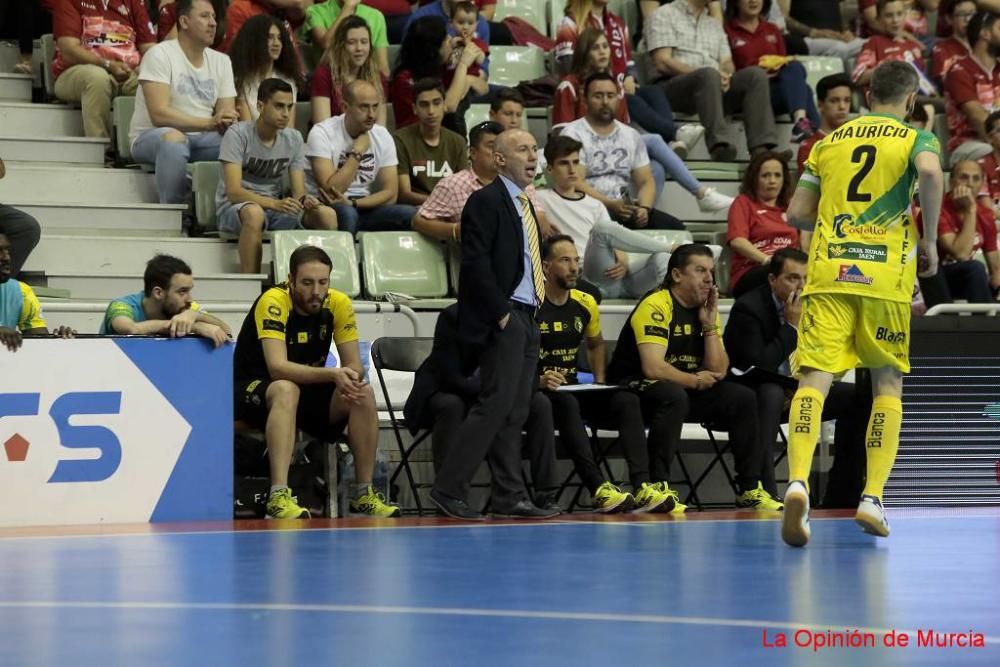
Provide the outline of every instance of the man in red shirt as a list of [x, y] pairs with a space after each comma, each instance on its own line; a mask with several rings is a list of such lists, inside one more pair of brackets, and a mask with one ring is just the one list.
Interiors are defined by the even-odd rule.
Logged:
[[985, 120], [990, 113], [1000, 108], [1000, 65], [996, 62], [1000, 50], [1000, 16], [982, 11], [969, 22], [968, 34], [972, 48], [971, 54], [953, 64], [945, 79], [945, 90], [947, 102], [947, 114], [950, 137], [948, 146], [951, 166], [965, 159], [977, 160], [992, 151], [985, 132]]
[[967, 38], [967, 28], [970, 21], [977, 11], [976, 3], [972, 0], [959, 0], [950, 4], [945, 10], [949, 17], [953, 32], [948, 38], [937, 40], [932, 51], [932, 78], [937, 85], [943, 85], [945, 76], [955, 62], [968, 55], [971, 51]]
[[850, 113], [853, 89], [850, 79], [846, 73], [825, 76], [817, 83], [816, 92], [821, 122], [819, 130], [800, 144], [797, 159], [797, 170], [800, 175], [803, 171], [805, 163], [815, 143], [844, 124], [848, 119]]
[[988, 116], [984, 124], [987, 137], [992, 148], [992, 151], [977, 161], [983, 172], [983, 187], [979, 194], [980, 199], [989, 199], [988, 205], [992, 207], [996, 215], [1000, 209], [1000, 111], [995, 111]]
[[156, 43], [144, 0], [57, 0], [53, 20], [57, 51], [53, 66], [56, 96], [61, 100], [81, 103], [85, 136], [105, 139], [111, 135], [111, 101], [116, 96], [134, 96], [138, 85], [137, 72], [142, 54]]
[[[941, 209], [938, 228], [938, 247], [940, 255], [940, 270], [934, 277], [920, 280], [921, 290], [928, 307], [962, 298], [971, 303], [991, 303], [1000, 289], [1000, 255], [998, 251], [996, 219], [990, 207], [977, 200], [982, 184], [982, 170], [976, 162], [964, 159], [953, 166], [951, 174], [951, 191], [945, 196]], [[984, 265], [974, 257], [979, 250], [983, 251], [989, 270], [988, 276]], [[922, 216], [918, 216], [918, 226], [922, 227]]]

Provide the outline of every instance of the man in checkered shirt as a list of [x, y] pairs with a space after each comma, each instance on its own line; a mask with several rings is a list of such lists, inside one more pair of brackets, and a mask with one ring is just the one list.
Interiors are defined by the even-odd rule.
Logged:
[[706, 142], [713, 160], [731, 163], [736, 157], [736, 151], [724, 114], [742, 113], [746, 130], [747, 143], [751, 153], [772, 148], [778, 144], [767, 73], [762, 68], [755, 66], [735, 71], [727, 38], [721, 24], [710, 16], [707, 8], [710, 0], [676, 0], [658, 8], [651, 16], [645, 26], [644, 40], [660, 85], [664, 88], [674, 110], [683, 113], [696, 113], [706, 130]]

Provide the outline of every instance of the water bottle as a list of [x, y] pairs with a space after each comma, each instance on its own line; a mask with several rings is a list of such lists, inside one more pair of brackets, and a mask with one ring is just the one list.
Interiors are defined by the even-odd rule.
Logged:
[[338, 516], [343, 517], [348, 515], [349, 511], [349, 503], [351, 499], [351, 488], [355, 481], [355, 473], [353, 457], [352, 453], [347, 453], [346, 456], [339, 457], [338, 470], [338, 476], [339, 480], [338, 489]]

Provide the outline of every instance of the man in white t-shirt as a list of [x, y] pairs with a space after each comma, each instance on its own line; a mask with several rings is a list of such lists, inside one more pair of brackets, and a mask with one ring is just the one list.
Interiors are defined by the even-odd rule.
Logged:
[[[582, 271], [585, 278], [598, 286], [604, 298], [639, 298], [661, 283], [666, 273], [672, 246], [630, 229], [612, 220], [605, 206], [594, 198], [580, 191], [584, 171], [580, 162], [581, 143], [572, 137], [561, 135], [550, 138], [545, 148], [548, 182], [552, 190], [538, 190], [537, 196], [555, 223], [570, 236], [583, 258]], [[646, 254], [640, 259], [630, 263], [627, 252]]]
[[208, 0], [176, 0], [178, 39], [160, 42], [146, 53], [140, 66], [139, 79], [140, 84], [130, 130], [133, 157], [139, 162], [155, 165], [157, 187], [161, 203], [186, 203], [189, 196], [186, 166], [189, 161], [217, 161], [223, 133], [230, 125], [239, 120], [235, 107], [236, 90], [229, 57], [209, 48], [215, 39], [216, 19], [212, 3]]
[[339, 229], [343, 231], [389, 231], [408, 230], [416, 209], [412, 206], [396, 204], [398, 193], [397, 154], [394, 140], [386, 128], [375, 123], [380, 101], [380, 94], [368, 81], [356, 80], [344, 87], [344, 114], [332, 117], [314, 126], [308, 136], [306, 154], [312, 164], [308, 186], [336, 211]]
[[637, 131], [615, 119], [619, 96], [617, 83], [610, 73], [601, 71], [587, 77], [583, 89], [587, 111], [583, 117], [564, 126], [560, 134], [577, 139], [583, 146], [580, 156], [587, 172], [586, 180], [578, 185], [578, 189], [602, 203], [614, 219], [630, 227], [658, 229], [684, 229], [684, 224], [673, 216], [653, 208], [658, 188], [653, 175], [645, 145]]

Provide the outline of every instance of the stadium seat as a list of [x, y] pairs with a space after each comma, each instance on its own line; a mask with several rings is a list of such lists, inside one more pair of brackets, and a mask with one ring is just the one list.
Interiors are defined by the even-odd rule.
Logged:
[[464, 118], [465, 118], [466, 127], [469, 129], [482, 122], [489, 121], [490, 104], [473, 104], [466, 110]]
[[457, 297], [458, 293], [461, 264], [461, 246], [457, 243], [447, 243], [447, 247], [449, 274], [451, 289], [451, 293]]
[[297, 102], [295, 106], [294, 125], [295, 129], [298, 129], [304, 139], [308, 137], [311, 120], [311, 106], [309, 102]]
[[431, 430], [425, 430], [417, 436], [409, 446], [404, 445], [404, 432], [408, 427], [402, 414], [402, 406], [398, 404], [394, 405], [389, 394], [383, 371], [392, 371], [414, 373], [430, 354], [433, 346], [433, 338], [397, 337], [383, 337], [375, 340], [371, 348], [372, 363], [375, 369], [383, 395], [400, 456], [400, 463], [389, 479], [390, 489], [396, 481], [401, 471], [405, 472], [418, 514], [421, 515], [423, 510], [419, 495], [419, 488], [430, 488], [432, 483], [416, 483], [409, 460], [413, 452], [430, 434]]
[[608, 4], [608, 10], [623, 19], [627, 28], [629, 33], [629, 37], [633, 39], [637, 36], [636, 31], [638, 23], [639, 9], [638, 3], [633, 0], [611, 0]]
[[546, 20], [546, 0], [499, 0], [496, 5], [493, 21], [499, 22], [508, 17], [516, 17], [522, 19], [530, 24], [543, 35], [547, 35]]
[[565, 0], [547, 0], [546, 13], [548, 24], [548, 34], [552, 39], [556, 38], [558, 26], [565, 14]]
[[395, 71], [396, 61], [401, 45], [390, 44], [387, 48], [387, 60], [388, 58], [390, 72]]
[[392, 294], [406, 295], [415, 298], [443, 298], [449, 293], [444, 248], [440, 243], [428, 239], [416, 231], [402, 232], [362, 232], [358, 234], [362, 260], [366, 295], [373, 300], [383, 300]]
[[55, 59], [56, 45], [54, 36], [51, 34], [43, 34], [40, 39], [43, 63], [43, 70], [42, 74], [44, 86], [47, 98], [51, 100], [55, 98], [54, 85], [54, 79], [52, 73], [52, 67]]
[[796, 59], [803, 64], [807, 73], [807, 82], [810, 88], [815, 92], [816, 86], [819, 80], [827, 76], [844, 72], [844, 61], [840, 58], [828, 56], [798, 56]]
[[546, 75], [545, 54], [542, 50], [532, 46], [523, 47], [515, 46], [497, 46], [490, 49], [490, 83], [501, 86], [514, 87], [525, 81], [531, 81]]
[[192, 181], [192, 192], [194, 199], [194, 208], [197, 221], [204, 231], [217, 231], [215, 196], [217, 188], [221, 178], [221, 170], [220, 163], [216, 161], [209, 162], [198, 162], [187, 165]]
[[112, 106], [113, 141], [120, 163], [127, 164], [132, 162], [131, 145], [129, 134], [131, 121], [133, 116], [135, 105], [135, 98], [128, 96], [115, 97]]
[[289, 258], [295, 249], [303, 245], [311, 245], [323, 248], [333, 263], [330, 279], [331, 287], [346, 294], [353, 299], [359, 297], [361, 290], [357, 255], [353, 236], [347, 231], [294, 230], [273, 232], [272, 241], [272, 260], [274, 283], [286, 282], [288, 275]]

